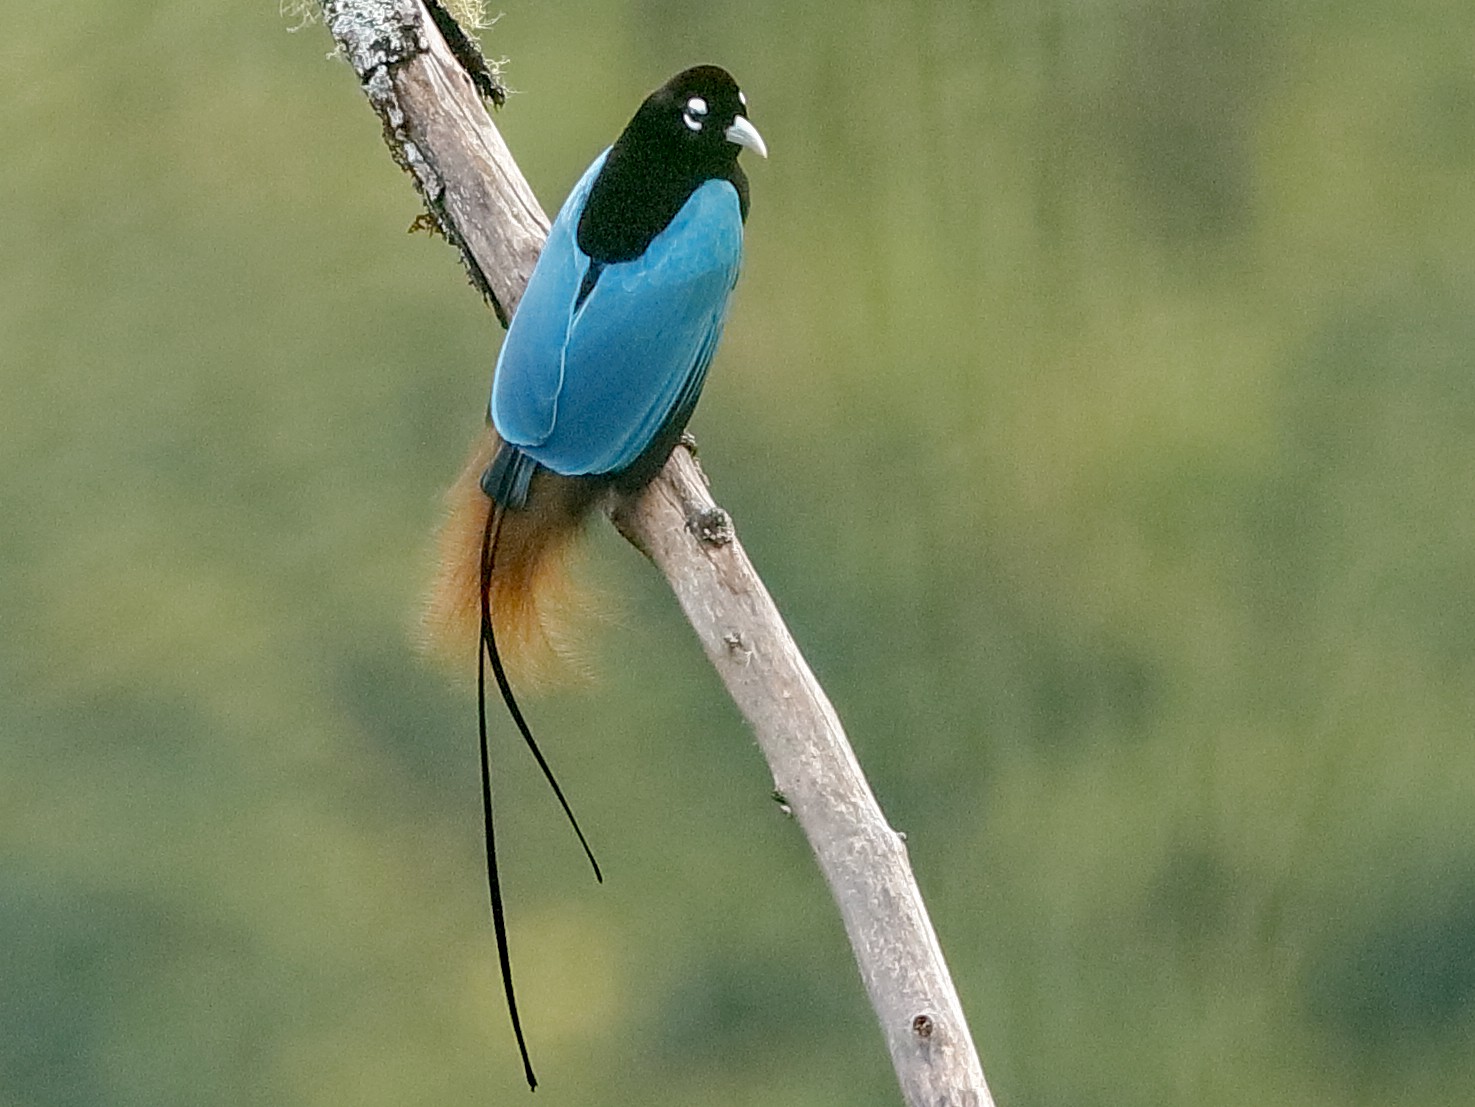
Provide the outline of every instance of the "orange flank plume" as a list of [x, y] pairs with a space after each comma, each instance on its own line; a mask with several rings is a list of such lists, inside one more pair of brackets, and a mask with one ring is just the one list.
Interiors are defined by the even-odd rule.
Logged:
[[[581, 595], [569, 571], [570, 550], [596, 497], [587, 483], [541, 470], [535, 477], [525, 509], [502, 512], [489, 595], [491, 616], [499, 651], [511, 679], [521, 684], [542, 685], [566, 675], [578, 655], [572, 630], [590, 606]], [[500, 441], [489, 425], [479, 436], [466, 463], [446, 497], [447, 511], [438, 536], [438, 563], [422, 621], [427, 650], [469, 673], [475, 672], [479, 632], [480, 567], [483, 538], [493, 503], [481, 489], [480, 478]]]

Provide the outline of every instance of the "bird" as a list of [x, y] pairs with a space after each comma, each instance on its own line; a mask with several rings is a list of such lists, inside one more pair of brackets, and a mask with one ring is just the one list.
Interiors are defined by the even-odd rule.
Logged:
[[563, 202], [497, 356], [484, 428], [448, 497], [425, 624], [431, 647], [453, 657], [475, 652], [486, 865], [503, 991], [528, 1086], [537, 1087], [515, 997], [494, 838], [486, 698], [488, 664], [507, 711], [557, 798], [599, 880], [602, 872], [514, 696], [509, 673], [537, 680], [569, 652], [568, 614], [580, 605], [566, 572], [566, 556], [592, 510], [608, 496], [636, 492], [660, 471], [693, 414], [721, 335], [741, 263], [750, 187], [737, 158], [744, 149], [766, 159], [766, 143], [748, 117], [746, 97], [728, 71], [714, 64], [684, 69], [647, 96], [618, 137], [589, 166]]

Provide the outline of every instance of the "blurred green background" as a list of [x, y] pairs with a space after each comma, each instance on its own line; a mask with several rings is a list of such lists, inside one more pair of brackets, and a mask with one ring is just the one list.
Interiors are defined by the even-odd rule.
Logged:
[[[686, 64], [715, 60], [738, 74], [773, 157], [748, 160], [754, 199], [744, 283], [695, 428], [716, 489], [841, 713], [891, 822], [902, 829], [1002, 1106], [1469, 1104], [1475, 1067], [1475, 16], [1468, 2], [927, 0], [829, 5], [509, 1], [484, 41], [517, 92], [497, 120], [550, 210], [649, 89]], [[418, 203], [321, 26], [294, 33], [272, 0], [81, 0], [30, 10], [0, 41], [0, 96], [9, 118], [0, 186], [0, 1105], [7, 1107], [525, 1103], [484, 903], [472, 699], [411, 644], [439, 501], [479, 420], [500, 331], [443, 242], [405, 232]], [[600, 523], [587, 565], [617, 614], [591, 638], [597, 681], [529, 701], [534, 719], [610, 878], [595, 888], [552, 800], [506, 726], [495, 736], [514, 955], [543, 1104], [895, 1104], [899, 1096], [834, 912], [800, 835], [774, 808], [763, 762], [656, 575]]]

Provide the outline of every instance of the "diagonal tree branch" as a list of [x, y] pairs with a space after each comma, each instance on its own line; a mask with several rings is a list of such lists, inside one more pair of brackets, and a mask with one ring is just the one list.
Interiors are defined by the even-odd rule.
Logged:
[[[992, 1107], [992, 1100], [955, 991], [907, 858], [904, 841], [886, 822], [845, 737], [837, 715], [800, 653], [735, 534], [729, 516], [714, 503], [690, 452], [679, 447], [657, 479], [642, 493], [611, 505], [611, 521], [661, 570], [738, 707], [755, 730], [780, 797], [802, 827], [834, 896], [909, 1107]], [[452, 53], [421, 0], [321, 0], [326, 24], [381, 119], [391, 153], [413, 178], [431, 216], [461, 254], [471, 279], [506, 323], [524, 291], [549, 223], [484, 108], [474, 83]]]

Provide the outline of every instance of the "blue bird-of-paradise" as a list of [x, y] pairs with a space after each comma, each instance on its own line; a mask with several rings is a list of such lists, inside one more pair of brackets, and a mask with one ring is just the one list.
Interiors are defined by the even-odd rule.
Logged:
[[599, 868], [513, 694], [509, 671], [521, 678], [542, 676], [568, 645], [564, 615], [574, 606], [563, 557], [591, 509], [608, 491], [630, 492], [648, 483], [664, 463], [695, 409], [726, 318], [729, 298], [740, 271], [749, 186], [736, 158], [743, 148], [767, 157], [763, 139], [747, 117], [746, 98], [728, 72], [714, 65], [683, 70], [647, 97], [616, 141], [591, 164], [562, 205], [508, 331], [494, 371], [487, 424], [448, 499], [449, 510], [440, 534], [439, 566], [426, 615], [427, 635], [440, 652], [457, 658], [476, 647], [482, 793], [489, 895], [507, 1006], [529, 1087], [537, 1086], [516, 1005], [494, 840], [486, 702], [487, 666], [514, 723], [552, 787], [600, 880]]
[[[725, 319], [728, 296], [738, 277], [743, 228], [736, 191], [728, 181], [707, 181], [697, 188], [676, 216], [639, 257], [607, 266], [582, 301], [578, 294], [594, 262], [576, 245], [577, 218], [608, 153], [591, 165], [555, 221], [539, 265], [514, 318], [499, 360], [490, 401], [490, 417], [504, 443], [517, 447], [517, 471], [528, 472], [526, 459], [568, 477], [627, 471], [676, 413], [686, 414], [698, 395]], [[509, 506], [527, 498], [516, 480], [505, 490]]]

